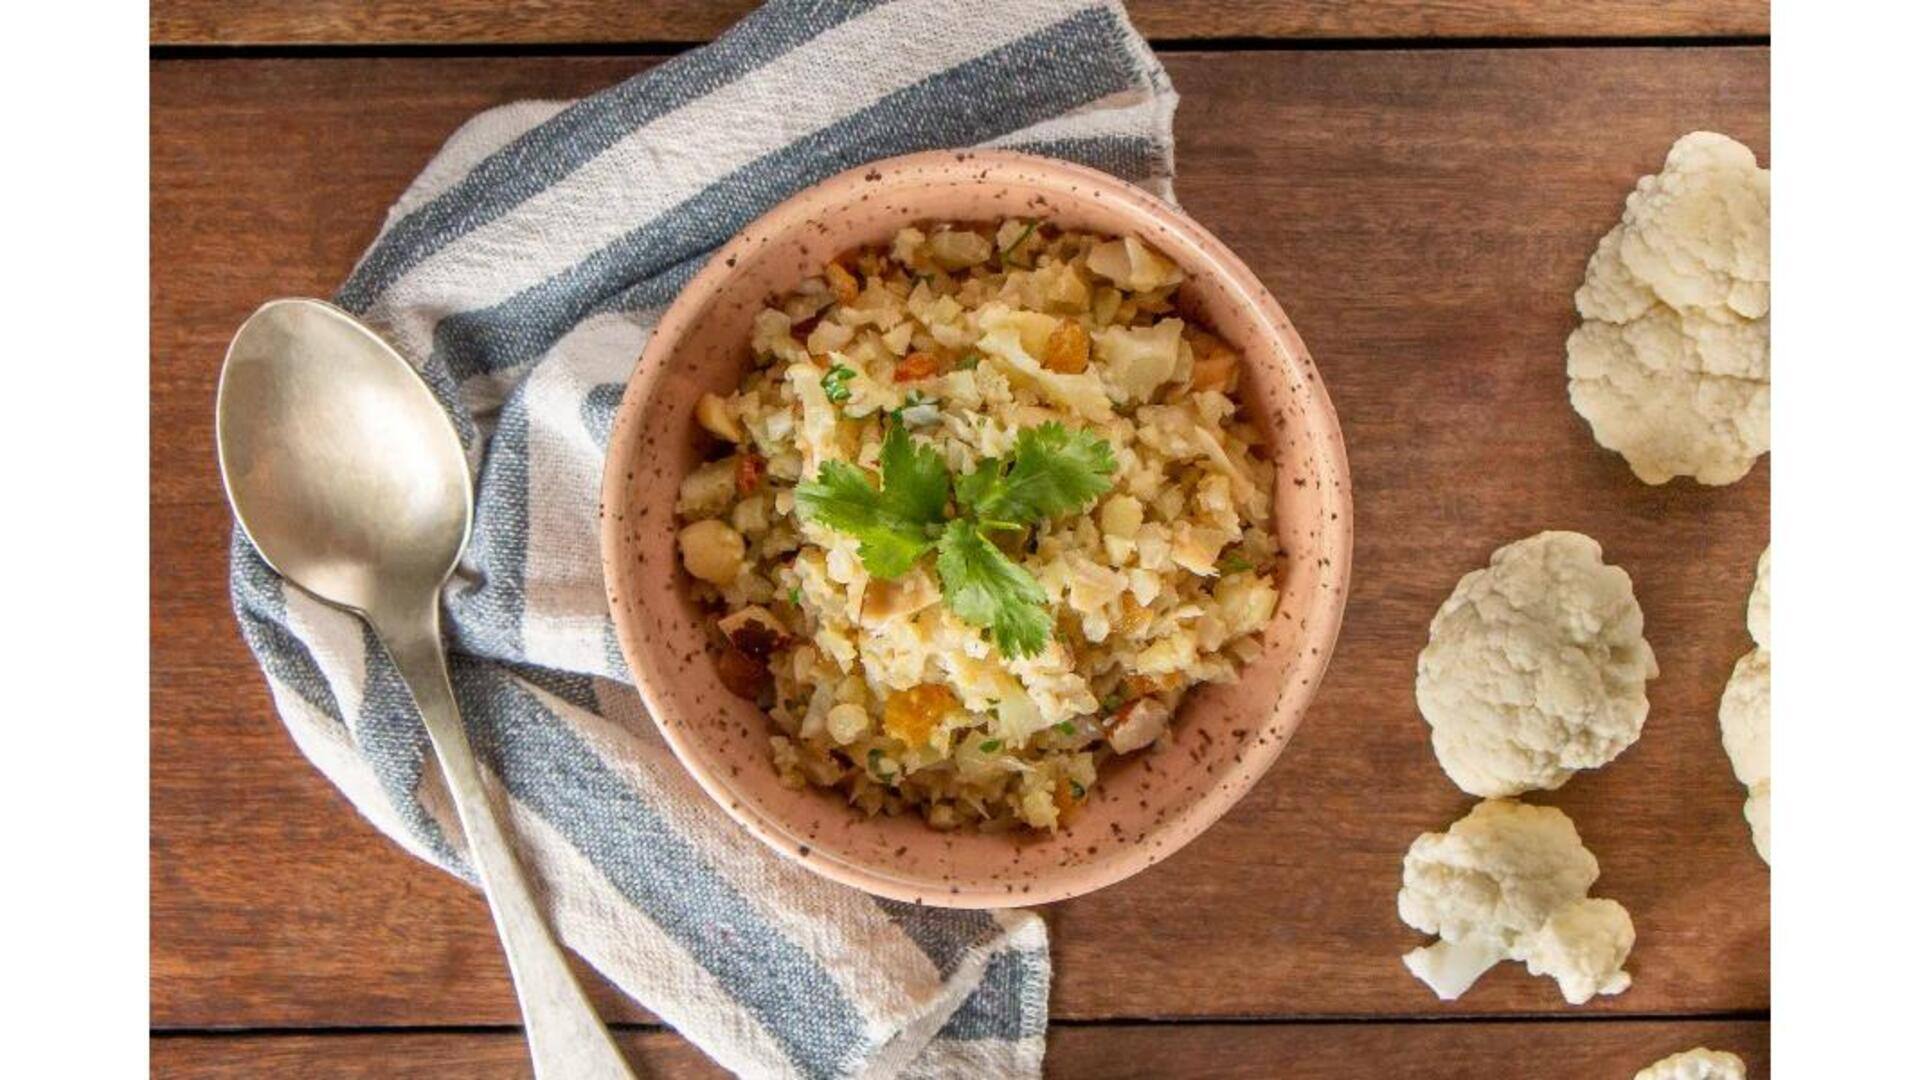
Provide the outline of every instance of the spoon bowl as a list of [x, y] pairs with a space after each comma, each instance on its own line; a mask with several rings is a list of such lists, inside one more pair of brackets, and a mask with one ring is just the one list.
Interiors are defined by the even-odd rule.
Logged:
[[342, 310], [320, 301], [294, 299], [269, 302], [246, 321], [230, 345], [216, 404], [216, 436], [226, 488], [242, 529], [274, 570], [323, 600], [366, 613], [384, 604], [415, 603], [439, 588], [455, 567], [470, 531], [473, 497], [465, 455], [443, 408], [411, 366], [380, 337]]

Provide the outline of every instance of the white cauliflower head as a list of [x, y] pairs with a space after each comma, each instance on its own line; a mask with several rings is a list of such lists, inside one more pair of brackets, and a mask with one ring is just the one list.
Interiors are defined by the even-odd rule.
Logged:
[[1627, 199], [1623, 219], [1599, 240], [1574, 301], [1584, 321], [1566, 340], [1571, 402], [1603, 446], [1623, 454], [1639, 479], [1655, 485], [1688, 475], [1705, 484], [1726, 484], [1742, 478], [1770, 447], [1770, 216], [1769, 175], [1740, 143], [1714, 133], [1694, 132], [1675, 143], [1660, 174], [1643, 177]]
[[1753, 832], [1755, 846], [1762, 858], [1770, 863], [1770, 652], [1765, 649], [1755, 649], [1737, 662], [1722, 697], [1719, 712], [1723, 744], [1738, 779], [1748, 787], [1745, 814]]
[[1405, 857], [1398, 906], [1402, 921], [1441, 940], [1403, 956], [1404, 964], [1444, 1000], [1456, 999], [1492, 964], [1508, 959], [1526, 961], [1531, 972], [1554, 975], [1569, 1003], [1581, 1003], [1596, 993], [1620, 993], [1631, 981], [1621, 967], [1634, 940], [1626, 910], [1610, 901], [1589, 901], [1587, 894], [1599, 874], [1598, 862], [1583, 845], [1571, 820], [1558, 809], [1488, 799], [1442, 833], [1426, 833], [1416, 839]]
[[1764, 649], [1770, 649], [1770, 546], [1759, 559], [1756, 569], [1756, 579], [1750, 596], [1747, 613], [1747, 621], [1750, 634], [1757, 645]]
[[1727, 136], [1700, 130], [1681, 137], [1670, 150], [1660, 173], [1643, 178], [1626, 200], [1620, 248], [1621, 261], [1665, 303], [1679, 310], [1695, 309], [1756, 319], [1767, 314], [1770, 307], [1770, 172], [1759, 167], [1751, 150]]
[[1432, 729], [1433, 747], [1444, 770], [1465, 792], [1490, 797], [1560, 787], [1576, 770], [1605, 765], [1638, 739], [1648, 711], [1645, 682], [1659, 671], [1643, 632], [1643, 616], [1625, 570], [1602, 563], [1599, 543], [1579, 533], [1550, 531], [1507, 545], [1494, 553], [1490, 567], [1467, 574], [1437, 613], [1417, 665], [1416, 699]]
[[1697, 1047], [1661, 1059], [1636, 1073], [1634, 1080], [1745, 1080], [1747, 1073], [1743, 1060], [1733, 1053]]
[[1770, 548], [1763, 552], [1756, 569], [1756, 580], [1748, 603], [1747, 625], [1758, 647], [1737, 661], [1722, 696], [1719, 713], [1723, 744], [1737, 778], [1749, 789], [1744, 811], [1758, 852], [1770, 865], [1770, 804], [1771, 782], [1770, 734]]
[[1620, 255], [1619, 247], [1624, 225], [1617, 224], [1602, 238], [1588, 262], [1586, 276], [1575, 297], [1576, 307], [1583, 318], [1625, 324], [1645, 314], [1657, 302], [1653, 291], [1627, 268]]
[[1682, 474], [1708, 485], [1728, 484], [1744, 477], [1758, 458], [1770, 449], [1770, 341], [1768, 319], [1726, 323], [1660, 306], [1625, 324], [1589, 320], [1572, 332], [1567, 341], [1569, 392], [1575, 410], [1588, 422], [1598, 443], [1622, 454], [1641, 481], [1658, 485]]

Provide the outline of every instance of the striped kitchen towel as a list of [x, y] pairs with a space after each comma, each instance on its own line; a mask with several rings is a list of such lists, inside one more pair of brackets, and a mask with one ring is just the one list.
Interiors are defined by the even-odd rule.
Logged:
[[[458, 130], [410, 188], [335, 299], [379, 328], [421, 369], [454, 418], [476, 473], [477, 511], [471, 547], [444, 595], [456, 690], [470, 733], [562, 939], [610, 979], [732, 1071], [751, 1076], [1032, 1076], [1040, 1072], [1050, 974], [1045, 926], [1033, 912], [948, 912], [883, 901], [822, 879], [764, 848], [712, 806], [663, 746], [632, 688], [611, 631], [596, 549], [598, 479], [611, 415], [658, 314], [710, 252], [762, 212], [803, 186], [872, 159], [929, 148], [997, 145], [1079, 160], [1170, 196], [1173, 89], [1118, 3], [1095, 0], [852, 0], [838, 3], [775, 0], [716, 41], [578, 102], [523, 102], [483, 113]], [[358, 621], [283, 585], [236, 534], [231, 583], [239, 621], [296, 744], [372, 822], [417, 856], [466, 877], [463, 840], [415, 710], [391, 663]]]

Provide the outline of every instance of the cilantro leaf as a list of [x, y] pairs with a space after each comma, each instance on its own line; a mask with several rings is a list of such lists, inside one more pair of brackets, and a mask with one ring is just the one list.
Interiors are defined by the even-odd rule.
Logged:
[[857, 372], [844, 365], [836, 364], [820, 378], [820, 384], [828, 400], [833, 403], [838, 404], [846, 402], [851, 397], [851, 390], [846, 384]]
[[861, 558], [870, 573], [885, 580], [899, 577], [934, 546], [942, 527], [950, 479], [947, 468], [935, 449], [914, 442], [904, 429], [896, 426], [889, 429], [880, 454], [882, 487], [875, 488], [864, 471], [840, 460], [823, 462], [815, 479], [796, 486], [795, 504], [802, 517], [857, 538]]
[[1046, 609], [1046, 594], [1031, 574], [1008, 558], [982, 536], [972, 521], [957, 520], [949, 524], [939, 540], [936, 565], [946, 603], [955, 614], [968, 623], [988, 629], [996, 646], [1012, 659], [1038, 653], [1050, 636], [1052, 621]]
[[982, 521], [1017, 525], [1037, 522], [1083, 508], [1111, 487], [1111, 475], [1117, 467], [1110, 445], [1086, 430], [1070, 431], [1055, 421], [1019, 431], [1008, 467], [1000, 458], [983, 459], [973, 472], [960, 478], [955, 485], [956, 498]]
[[938, 524], [944, 520], [951, 476], [943, 458], [932, 446], [915, 441], [901, 424], [890, 424], [883, 440], [879, 458], [884, 494], [898, 514], [907, 519], [925, 524]]

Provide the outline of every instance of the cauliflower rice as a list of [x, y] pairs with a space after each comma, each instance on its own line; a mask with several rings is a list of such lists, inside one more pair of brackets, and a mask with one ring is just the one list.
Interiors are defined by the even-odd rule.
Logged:
[[[1228, 681], [1261, 650], [1256, 638], [1276, 611], [1273, 471], [1235, 400], [1240, 356], [1224, 342], [1175, 312], [1180, 269], [1132, 236], [1114, 240], [1015, 219], [994, 225], [903, 228], [888, 245], [842, 256], [754, 319], [753, 369], [735, 394], [703, 396], [696, 419], [723, 453], [690, 473], [679, 488], [680, 550], [700, 600], [715, 609], [720, 672], [731, 691], [760, 701], [776, 725], [770, 760], [787, 786], [832, 788], [869, 814], [917, 811], [934, 827], [1054, 828], [1094, 794], [1104, 759], [1146, 749], [1164, 736], [1183, 696], [1195, 682]], [[931, 447], [955, 475], [1011, 453], [1020, 433], [1046, 423], [1095, 435], [1112, 450], [1111, 486], [1084, 510], [993, 536], [993, 544], [1043, 589], [1050, 634], [1035, 654], [1013, 657], [943, 603], [942, 578], [928, 557], [889, 581], [869, 573], [857, 539], [796, 513], [795, 489], [834, 461], [874, 470], [889, 425], [903, 425], [917, 447]]]

